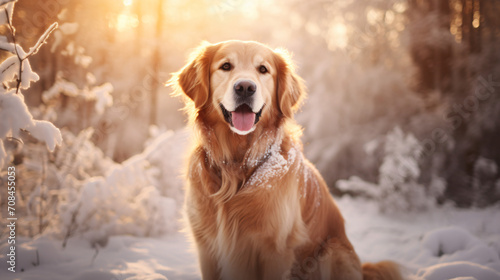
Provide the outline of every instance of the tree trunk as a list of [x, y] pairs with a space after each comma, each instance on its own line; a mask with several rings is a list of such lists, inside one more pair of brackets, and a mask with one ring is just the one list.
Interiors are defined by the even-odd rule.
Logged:
[[479, 3], [483, 1], [477, 0], [472, 0], [471, 9], [470, 22], [468, 23], [470, 28], [469, 45], [470, 53], [480, 53], [481, 49], [481, 26], [477, 18], [479, 14], [479, 19], [482, 15], [481, 14], [481, 3]]
[[462, 40], [466, 45], [470, 53], [470, 46], [472, 29], [473, 11], [473, 1], [475, 0], [462, 0]]
[[159, 84], [160, 78], [159, 71], [161, 63], [161, 57], [160, 52], [162, 35], [163, 25], [163, 0], [158, 0], [158, 9], [156, 31], [156, 44], [153, 56], [152, 55], [153, 75], [154, 75], [153, 80], [153, 84], [151, 94], [150, 119], [150, 125], [154, 125], [157, 124], [157, 107], [158, 95], [160, 83]]
[[135, 1], [134, 3], [135, 7], [135, 11], [138, 17], [138, 25], [136, 29], [136, 53], [140, 53], [142, 48], [142, 42], [143, 24], [142, 19], [143, 15], [142, 2], [140, 1]]
[[[447, 41], [443, 45], [439, 46], [435, 46], [435, 52], [437, 55], [436, 60], [433, 62], [436, 63], [435, 70], [435, 79], [434, 83], [435, 85], [435, 89], [439, 89], [442, 93], [449, 92], [451, 88], [451, 69], [452, 49], [451, 42]], [[436, 8], [439, 16], [439, 24], [437, 27], [440, 32], [444, 32], [449, 31], [450, 27], [450, 8], [448, 0], [439, 0]]]

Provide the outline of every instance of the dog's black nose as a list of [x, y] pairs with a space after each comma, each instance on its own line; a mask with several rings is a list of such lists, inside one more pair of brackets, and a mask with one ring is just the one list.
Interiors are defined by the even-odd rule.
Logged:
[[249, 97], [253, 95], [256, 91], [256, 84], [253, 82], [249, 80], [244, 80], [237, 82], [234, 86], [234, 90], [237, 95], [243, 97]]

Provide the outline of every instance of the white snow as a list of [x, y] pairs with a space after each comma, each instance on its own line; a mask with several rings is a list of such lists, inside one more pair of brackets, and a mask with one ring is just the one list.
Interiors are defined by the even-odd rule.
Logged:
[[[30, 64], [29, 60], [26, 58], [32, 53], [26, 54], [26, 53], [21, 46], [17, 45], [16, 47], [17, 51], [16, 55], [14, 55], [4, 60], [0, 65], [0, 80], [5, 82], [14, 80], [14, 76], [15, 77], [19, 76], [19, 70], [22, 66], [21, 76], [21, 80], [20, 89], [28, 89], [33, 81], [34, 82], [39, 80], [38, 74], [33, 71]], [[32, 52], [36, 50], [33, 48], [29, 51]], [[6, 48], [5, 44], [1, 44]]]
[[[473, 279], [500, 279], [495, 278], [481, 277], [492, 271], [500, 273], [500, 223], [496, 222], [500, 220], [500, 205], [484, 209], [460, 209], [447, 205], [420, 212], [397, 212], [386, 214], [381, 214], [377, 204], [373, 200], [356, 199], [346, 196], [337, 201], [346, 221], [347, 233], [360, 257], [363, 262], [369, 261], [374, 262], [387, 259], [400, 263], [407, 270], [407, 279], [450, 279], [458, 277], [477, 277]], [[454, 276], [449, 278], [436, 276], [439, 270]]]
[[[80, 202], [85, 202], [81, 215], [94, 219], [94, 229], [70, 238], [66, 247], [62, 249], [62, 240], [47, 234], [31, 239], [18, 237], [16, 274], [7, 271], [7, 262], [8, 245], [4, 236], [0, 241], [0, 276], [1, 280], [18, 279], [56, 280], [103, 279], [200, 279], [197, 258], [187, 236], [180, 230], [179, 215], [178, 211], [182, 202], [182, 182], [179, 178], [188, 134], [184, 131], [177, 133], [153, 131], [157, 136], [150, 141], [144, 152], [113, 168], [105, 177], [97, 177], [87, 180], [77, 196]], [[483, 209], [459, 209], [449, 205], [431, 207], [424, 211], [398, 211], [382, 213], [377, 201], [346, 196], [336, 199], [346, 221], [347, 233], [362, 261], [374, 262], [388, 259], [400, 263], [405, 269], [407, 279], [418, 280], [466, 279], [489, 280], [500, 279], [500, 204]], [[144, 227], [150, 225], [169, 230], [150, 235], [145, 234]], [[97, 220], [92, 213], [101, 218], [106, 215], [110, 218], [117, 216], [110, 224]], [[276, 158], [276, 165], [287, 166], [288, 160]], [[89, 239], [106, 237], [105, 242], [89, 243]], [[131, 199], [131, 204], [123, 204], [122, 199]], [[104, 214], [111, 209], [117, 214]], [[68, 222], [71, 215], [62, 216]], [[68, 206], [77, 207], [75, 202]], [[280, 149], [273, 148], [274, 153]]]
[[10, 57], [3, 61], [0, 65], [0, 80], [3, 81], [9, 81], [13, 80], [16, 75], [18, 74], [19, 68], [19, 61], [18, 57], [14, 55]]
[[[10, 21], [11, 23], [14, 8], [14, 4], [15, 0], [1, 0], [0, 3], [1, 8], [0, 9], [0, 25], [6, 24]], [[7, 12], [9, 17], [8, 18], [5, 12], [6, 10]]]
[[2, 120], [0, 123], [0, 139], [3, 139], [8, 136], [17, 137], [19, 134], [20, 129], [23, 129], [29, 126], [33, 125], [32, 118], [24, 101], [24, 97], [20, 94], [16, 94], [14, 90], [4, 93], [2, 88], [0, 91], [0, 120]]
[[500, 279], [500, 274], [499, 272], [484, 266], [475, 263], [464, 261], [458, 261], [456, 262], [451, 262], [444, 265], [439, 264], [420, 270], [416, 278], [414, 279], [439, 280], [445, 279], [466, 280], [479, 280]]
[[62, 136], [60, 130], [51, 123], [47, 121], [43, 121], [33, 120], [33, 125], [26, 127], [26, 128], [30, 133], [33, 137], [37, 138], [37, 139], [46, 143], [47, 147], [51, 152], [55, 149], [56, 145], [58, 146], [62, 144]]
[[37, 73], [33, 72], [33, 71], [30, 64], [28, 59], [24, 59], [22, 63], [21, 82], [20, 88], [23, 89], [28, 89], [30, 86], [32, 82], [37, 82], [40, 78]]
[[422, 240], [422, 248], [428, 250], [419, 255], [420, 258], [429, 260], [434, 258], [439, 262], [466, 261], [468, 260], [477, 263], [490, 264], [495, 265], [500, 264], [500, 260], [498, 254], [496, 252], [466, 230], [458, 227], [451, 227], [447, 228], [442, 228], [426, 233]]
[[[60, 25], [58, 29], [54, 31], [53, 38], [54, 36], [54, 41], [51, 45], [51, 52], [54, 53], [58, 46], [62, 43], [64, 36], [69, 35], [75, 34], [78, 30], [79, 28], [79, 24], [75, 22], [65, 22]], [[60, 18], [62, 14], [63, 14], [68, 10], [64, 10], [57, 16], [62, 20], [64, 20]]]
[[66, 248], [62, 248], [61, 242], [44, 236], [30, 240], [23, 238], [17, 245], [17, 251], [18, 261], [15, 274], [5, 270], [5, 260], [2, 256], [0, 275], [1, 280], [15, 279], [32, 280], [78, 280], [143, 279], [159, 280], [164, 279], [182, 279], [187, 280], [200, 279], [194, 253], [189, 250], [190, 246], [184, 234], [177, 233], [168, 236], [156, 238], [142, 238], [127, 236], [119, 236], [111, 237], [106, 247], [97, 249], [91, 248], [87, 242], [79, 239], [71, 239]]
[[[0, 88], [0, 139], [4, 139], [6, 137], [13, 137], [18, 138], [20, 130], [24, 129], [31, 133], [37, 139], [46, 143], [48, 148], [53, 151], [56, 145], [60, 145], [62, 142], [61, 132], [52, 124], [46, 121], [40, 121], [34, 120], [25, 103], [24, 102], [24, 96], [20, 93], [16, 94], [16, 90], [11, 90], [7, 92]], [[0, 163], [2, 163], [1, 158]]]
[[15, 52], [15, 45], [12, 43], [8, 42], [8, 40], [6, 36], [0, 36], [0, 49], [13, 53]]
[[71, 97], [75, 97], [79, 95], [79, 90], [76, 84], [66, 81], [59, 77], [57, 77], [57, 79], [53, 86], [49, 89], [43, 93], [42, 98], [44, 102], [49, 102], [51, 99], [56, 98], [60, 95], [58, 94], [64, 94]]
[[[59, 130], [51, 122], [34, 120], [24, 101], [24, 96], [21, 90], [28, 89], [32, 82], [37, 82], [40, 78], [37, 73], [33, 72], [28, 58], [37, 52], [44, 43], [52, 31], [57, 27], [57, 23], [53, 23], [44, 33], [27, 54], [20, 45], [9, 43], [8, 38], [4, 36], [0, 36], [0, 49], [11, 52], [13, 55], [3, 60], [0, 66], [0, 82], [2, 82], [0, 89], [0, 171], [9, 157], [6, 153], [3, 140], [7, 137], [11, 137], [19, 140], [19, 134], [21, 130], [25, 130], [31, 133], [32, 136], [41, 141], [45, 142], [50, 151], [54, 151], [56, 145], [62, 144], [62, 137]], [[15, 1], [0, 1], [0, 24], [8, 24], [8, 27], [14, 37], [15, 30], [12, 25], [12, 17]]]
[[[53, 86], [42, 94], [42, 99], [46, 102], [50, 102], [50, 100], [57, 98], [61, 94], [72, 97], [79, 97], [86, 101], [95, 101], [95, 109], [98, 114], [101, 115], [104, 113], [105, 109], [113, 105], [113, 98], [111, 95], [114, 89], [111, 83], [105, 83], [100, 86], [96, 86], [91, 88], [86, 87], [80, 90], [77, 85], [71, 82], [65, 80], [59, 76], [58, 76]], [[92, 81], [91, 77], [89, 82], [93, 82]]]
[[273, 187], [266, 183], [272, 178], [279, 178], [288, 172], [290, 168], [296, 160], [297, 156], [297, 147], [291, 147], [287, 153], [287, 159], [282, 154], [281, 147], [282, 141], [278, 140], [272, 144], [266, 152], [265, 156], [266, 160], [256, 170], [248, 180], [246, 184], [253, 185], [257, 185], [262, 186]]
[[344, 191], [348, 191], [359, 192], [364, 193], [370, 197], [380, 197], [381, 193], [381, 191], [376, 184], [370, 183], [372, 182], [367, 182], [363, 180], [357, 176], [352, 176], [347, 180], [340, 180], [337, 182], [337, 186], [340, 190]]
[[61, 25], [59, 28], [65, 35], [69, 35], [73, 34], [77, 32], [79, 27], [79, 23], [73, 22], [66, 22], [62, 24]]
[[[66, 194], [61, 196], [58, 225], [54, 230], [58, 236], [82, 237], [94, 244], [106, 244], [110, 236], [119, 235], [130, 235], [144, 237], [157, 237], [175, 232], [181, 227], [177, 222], [180, 213], [179, 209], [182, 203], [182, 185], [180, 181], [179, 164], [184, 151], [186, 134], [181, 132], [174, 134], [171, 130], [163, 133], [159, 133], [142, 154], [136, 155], [122, 163], [109, 166], [105, 176], [99, 176], [91, 177], [79, 183], [67, 182], [74, 185]], [[89, 131], [87, 137], [93, 134]]]
[[111, 107], [113, 103], [113, 99], [110, 93], [113, 91], [113, 87], [110, 83], [106, 83], [102, 85], [91, 89], [90, 94], [96, 101], [95, 108], [98, 114], [103, 114], [105, 109], [108, 107]]

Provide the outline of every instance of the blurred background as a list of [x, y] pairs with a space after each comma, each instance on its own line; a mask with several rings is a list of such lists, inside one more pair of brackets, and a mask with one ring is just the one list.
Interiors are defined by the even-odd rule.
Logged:
[[[46, 215], [68, 211], [79, 189], [89, 178], [107, 175], [110, 166], [119, 164], [142, 152], [155, 136], [167, 131], [182, 133], [187, 118], [180, 110], [183, 106], [181, 99], [170, 97], [171, 89], [164, 86], [171, 74], [183, 66], [190, 52], [204, 40], [214, 43], [231, 39], [259, 41], [273, 47], [284, 47], [292, 52], [300, 74], [306, 81], [309, 97], [295, 117], [304, 128], [303, 142], [306, 156], [317, 166], [335, 195], [349, 194], [366, 196], [384, 201], [381, 209], [424, 209], [430, 204], [452, 203], [460, 207], [482, 207], [498, 203], [500, 196], [500, 16], [500, 0], [321, 0], [302, 1], [286, 0], [85, 0], [19, 0], [15, 7], [13, 22], [17, 43], [28, 49], [54, 21], [60, 24], [37, 55], [30, 58], [32, 68], [41, 79], [24, 92], [25, 100], [35, 118], [51, 121], [62, 131], [64, 143], [50, 155], [36, 139], [24, 135], [24, 148], [18, 149], [15, 142], [5, 144], [13, 161], [23, 172], [23, 191], [28, 214], [33, 216], [27, 235], [43, 232], [53, 220]], [[60, 222], [67, 225], [63, 235], [70, 235], [73, 216], [69, 215]], [[395, 193], [404, 198], [404, 204], [395, 206], [390, 198]], [[58, 184], [50, 184], [50, 176], [58, 176]], [[3, 24], [0, 34], [9, 34], [8, 28]], [[165, 196], [181, 196], [159, 190]], [[3, 60], [12, 54], [2, 52]]]

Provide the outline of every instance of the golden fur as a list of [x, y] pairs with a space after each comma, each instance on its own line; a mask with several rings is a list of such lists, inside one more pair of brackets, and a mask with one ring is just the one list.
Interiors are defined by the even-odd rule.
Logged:
[[[218, 44], [205, 43], [196, 50], [186, 66], [172, 77], [171, 83], [178, 93], [187, 96], [187, 105], [191, 121], [197, 132], [197, 143], [189, 159], [185, 209], [198, 251], [203, 279], [402, 279], [394, 263], [365, 264], [363, 270], [357, 255], [345, 234], [344, 220], [318, 171], [302, 155], [302, 145], [299, 139], [301, 131], [292, 118], [306, 92], [302, 79], [295, 74], [293, 65], [287, 53], [282, 50], [273, 50], [257, 42], [226, 41]], [[263, 104], [261, 118], [250, 133], [243, 135], [233, 132], [219, 107], [231, 97], [234, 82], [242, 77], [256, 83], [255, 104]], [[230, 62], [233, 69], [224, 72], [220, 65], [225, 62]], [[264, 66], [269, 72], [259, 73], [260, 66]]]

